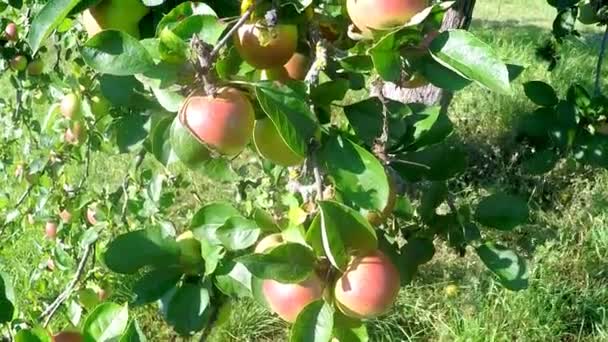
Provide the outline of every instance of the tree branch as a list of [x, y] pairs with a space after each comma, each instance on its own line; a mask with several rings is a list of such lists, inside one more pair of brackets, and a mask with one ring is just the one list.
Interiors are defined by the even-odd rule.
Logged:
[[238, 29], [244, 25], [254, 12], [256, 6], [260, 1], [258, 0], [242, 14], [238, 21], [235, 24], [226, 34], [215, 46], [211, 52], [209, 56], [209, 65], [213, 64], [214, 61], [217, 57], [221, 48], [225, 46], [230, 38], [236, 33]]
[[607, 24], [602, 40], [596, 68], [595, 83], [595, 89], [594, 91], [596, 96], [601, 95], [601, 74], [603, 62], [605, 56], [605, 52], [608, 41], [608, 26]]
[[76, 273], [65, 289], [47, 308], [41, 315], [39, 319], [42, 320], [44, 319], [43, 323], [43, 327], [47, 327], [50, 321], [61, 305], [67, 300], [74, 290], [76, 286], [82, 277], [84, 273], [85, 267], [88, 259], [94, 249], [94, 243], [89, 243], [86, 247], [84, 252], [79, 262], [78, 267]]

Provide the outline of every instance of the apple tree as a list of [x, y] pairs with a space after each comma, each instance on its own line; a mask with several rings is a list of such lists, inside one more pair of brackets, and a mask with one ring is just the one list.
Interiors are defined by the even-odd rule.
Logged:
[[[493, 193], [472, 204], [454, 194], [449, 183], [467, 169], [467, 153], [450, 138], [455, 130], [448, 113], [437, 105], [392, 101], [386, 92], [387, 83], [413, 89], [430, 85], [453, 92], [472, 86], [507, 94], [521, 67], [505, 64], [493, 49], [473, 34], [463, 29], [440, 30], [453, 1], [398, 0], [258, 0], [197, 2], [170, 0], [25, 0], [0, 3], [11, 19], [2, 19], [4, 31], [0, 53], [17, 96], [4, 103], [2, 165], [7, 190], [2, 193], [0, 237], [42, 222], [49, 244], [40, 248], [51, 257], [33, 273], [33, 277], [57, 268], [71, 274], [64, 290], [52, 300], [44, 299], [29, 308], [18, 307], [19, 288], [12, 287], [9, 273], [0, 277], [0, 321], [15, 341], [133, 341], [146, 339], [130, 308], [156, 304], [164, 320], [180, 335], [208, 334], [236, 298], [251, 297], [291, 324], [291, 341], [369, 340], [364, 321], [390, 311], [401, 287], [412, 281], [419, 267], [434, 258], [436, 242], [442, 240], [458, 254], [475, 253], [505, 288], [516, 291], [528, 287], [528, 263], [513, 250], [491, 239], [528, 221], [527, 201], [506, 193]], [[89, 186], [92, 154], [108, 158], [119, 153], [134, 160], [121, 166], [126, 176], [117, 188]], [[135, 278], [127, 304], [109, 303], [104, 280]], [[208, 179], [223, 196], [220, 202], [196, 194], [188, 178], [192, 173]], [[62, 311], [70, 322], [52, 320]], [[194, 192], [195, 203], [179, 201]]]

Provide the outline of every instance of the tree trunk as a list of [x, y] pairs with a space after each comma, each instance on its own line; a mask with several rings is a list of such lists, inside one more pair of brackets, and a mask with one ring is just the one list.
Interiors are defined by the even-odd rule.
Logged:
[[[453, 95], [452, 93], [436, 87], [429, 85], [422, 87], [413, 89], [401, 88], [392, 83], [387, 83], [384, 88], [384, 96], [390, 99], [404, 103], [421, 103], [429, 105], [441, 104], [443, 110], [445, 111], [451, 102]], [[458, 28], [465, 29], [469, 29], [476, 0], [459, 0], [446, 14], [442, 24], [441, 31]]]

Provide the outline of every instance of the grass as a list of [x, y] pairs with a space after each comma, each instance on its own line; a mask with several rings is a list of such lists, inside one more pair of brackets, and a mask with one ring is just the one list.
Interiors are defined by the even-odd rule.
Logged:
[[[473, 85], [457, 94], [450, 109], [450, 115], [457, 127], [455, 140], [464, 141], [469, 152], [471, 169], [453, 185], [462, 200], [472, 203], [485, 194], [501, 190], [517, 193], [528, 198], [533, 211], [530, 223], [509, 235], [490, 235], [518, 249], [530, 259], [532, 271], [529, 290], [512, 293], [498, 286], [473, 254], [458, 257], [441, 244], [433, 261], [423, 266], [414, 282], [402, 290], [394, 310], [386, 316], [367, 323], [372, 341], [608, 341], [608, 188], [608, 177], [605, 171], [591, 170], [565, 162], [549, 175], [531, 178], [520, 171], [516, 162], [518, 150], [511, 128], [522, 114], [535, 108], [525, 97], [521, 84], [530, 80], [542, 80], [553, 85], [562, 97], [572, 81], [578, 81], [590, 88], [596, 60], [599, 36], [594, 28], [585, 29], [580, 40], [567, 42], [561, 49], [563, 60], [553, 72], [547, 71], [547, 65], [536, 57], [535, 48], [547, 38], [555, 12], [544, 0], [478, 0], [472, 31], [495, 48], [501, 57], [510, 62], [527, 67], [515, 84], [513, 95], [496, 95]], [[34, 233], [34, 227], [0, 248], [0, 260], [10, 256], [18, 290], [28, 296], [20, 298], [23, 305], [31, 305], [54, 293], [66, 281], [64, 276], [50, 276], [42, 271], [31, 273], [31, 267], [43, 263], [48, 246]], [[286, 337], [287, 326], [251, 301], [236, 301], [225, 324], [212, 332], [211, 341], [283, 341]], [[116, 184], [120, 182], [126, 161], [120, 158], [95, 158], [93, 181], [99, 184]], [[135, 310], [147, 335], [158, 341], [170, 340], [172, 334], [161, 321], [155, 308]], [[196, 191], [208, 197], [223, 197], [208, 183], [192, 178]], [[123, 299], [128, 290], [129, 280], [123, 280], [114, 297]], [[452, 283], [460, 288], [456, 296], [447, 296], [444, 288]], [[39, 277], [39, 281], [31, 281], [31, 277]]]

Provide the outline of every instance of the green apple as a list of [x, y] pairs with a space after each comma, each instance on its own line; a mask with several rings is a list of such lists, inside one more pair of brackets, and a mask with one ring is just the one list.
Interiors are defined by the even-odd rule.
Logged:
[[22, 71], [26, 69], [28, 63], [26, 57], [19, 55], [17, 55], [10, 60], [10, 68], [16, 71]]
[[123, 31], [128, 34], [136, 38], [140, 36], [138, 24], [141, 19], [149, 12], [149, 8], [143, 5], [141, 0], [103, 0], [98, 4], [91, 7], [84, 11], [82, 17], [82, 22], [90, 38], [103, 30], [112, 29]]
[[100, 95], [98, 96], [94, 96], [90, 98], [90, 102], [91, 110], [93, 114], [96, 118], [99, 118], [104, 116], [108, 114], [111, 106], [109, 101], [104, 97]]
[[42, 60], [38, 59], [29, 63], [27, 67], [27, 73], [32, 76], [37, 76], [42, 74], [44, 69], [44, 63]]
[[190, 271], [194, 271], [198, 266], [202, 265], [203, 261], [201, 251], [201, 246], [200, 242], [196, 239], [191, 231], [187, 231], [178, 236], [176, 240], [179, 246], [180, 250], [180, 263], [184, 266]]

